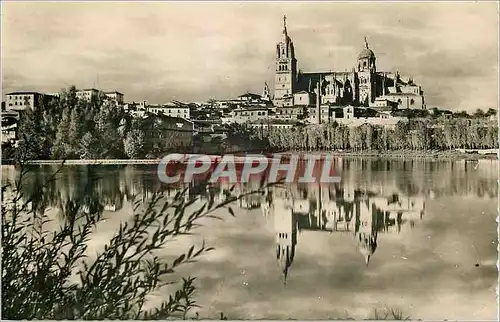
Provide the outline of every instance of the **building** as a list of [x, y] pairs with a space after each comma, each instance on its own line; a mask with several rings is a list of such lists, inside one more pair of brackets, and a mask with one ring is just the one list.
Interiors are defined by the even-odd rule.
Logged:
[[255, 122], [261, 120], [265, 120], [269, 118], [269, 109], [265, 107], [257, 106], [249, 106], [247, 107], [238, 108], [230, 112], [228, 116], [222, 118], [222, 123], [227, 124], [236, 123], [241, 124], [249, 122]]
[[301, 118], [304, 114], [304, 107], [302, 106], [284, 106], [280, 108], [276, 108], [275, 112], [272, 116], [272, 118], [274, 118], [278, 120], [297, 120]]
[[261, 95], [256, 94], [248, 92], [239, 96], [238, 95], [238, 100], [242, 102], [244, 104], [256, 104], [260, 103], [262, 99]]
[[33, 110], [41, 105], [39, 104], [45, 104], [56, 97], [51, 95], [38, 92], [28, 92], [21, 91], [17, 92], [6, 93], [6, 111], [19, 111], [29, 109]]
[[190, 112], [190, 107], [185, 105], [173, 103], [168, 103], [164, 105], [148, 105], [146, 111], [155, 114], [162, 114], [166, 116], [173, 117], [188, 119], [192, 118], [191, 117]]
[[219, 109], [236, 108], [241, 106], [242, 105], [242, 101], [238, 99], [224, 99], [220, 100], [216, 100], [215, 104]]
[[104, 93], [109, 100], [114, 102], [119, 105], [122, 105], [124, 102], [124, 94], [121, 93], [117, 91], [113, 91], [111, 92], [106, 92]]
[[[403, 117], [392, 116], [389, 111], [380, 110], [350, 106], [343, 106], [345, 107], [333, 109], [328, 120], [330, 122], [335, 122], [351, 127], [361, 126], [366, 124], [382, 126], [393, 128], [397, 125], [398, 122], [407, 122], [409, 118]], [[327, 119], [325, 115], [323, 115], [323, 120], [326, 121]]]
[[88, 102], [92, 101], [97, 99], [99, 94], [99, 90], [92, 88], [88, 88], [90, 89], [77, 90], [76, 95], [78, 99], [87, 101]]
[[161, 140], [165, 144], [171, 148], [183, 148], [187, 147], [192, 148], [194, 142], [195, 126], [193, 121], [183, 118], [177, 117], [173, 117], [161, 115], [159, 117], [148, 115], [145, 119], [151, 118], [152, 121], [157, 123], [160, 134], [159, 136], [155, 137], [155, 140]]
[[1, 131], [2, 131], [1, 140], [2, 143], [9, 142], [15, 142], [15, 141], [17, 137], [17, 123], [11, 123], [13, 124], [6, 125], [2, 124]]
[[290, 129], [290, 128], [302, 125], [303, 124], [297, 121], [285, 121], [273, 119], [269, 119], [271, 120], [267, 120], [263, 121], [264, 120], [253, 122], [254, 123], [249, 123], [248, 126], [255, 129]]
[[285, 17], [281, 39], [276, 48], [276, 59], [275, 86], [273, 104], [278, 107], [287, 107], [299, 105], [307, 106], [327, 104], [341, 106], [346, 105], [363, 106], [367, 107], [374, 104], [377, 98], [382, 97], [386, 100], [396, 104], [400, 108], [425, 109], [423, 92], [420, 86], [414, 83], [413, 79], [410, 77], [405, 80], [399, 76], [399, 72], [394, 73], [378, 71], [376, 67], [376, 57], [365, 37], [365, 44], [357, 57], [355, 67], [350, 71], [304, 72], [297, 69], [297, 60], [293, 43], [288, 34]]
[[285, 280], [289, 277], [291, 267], [297, 254], [298, 241], [301, 231], [340, 233], [354, 238], [365, 264], [368, 265], [370, 260], [377, 249], [377, 240], [380, 233], [403, 233], [414, 228], [417, 223], [423, 219], [425, 208], [424, 197], [411, 197], [394, 193], [390, 194], [368, 190], [364, 193], [360, 191], [355, 191], [354, 187], [346, 182], [340, 190], [334, 186], [326, 188], [320, 184], [310, 184], [306, 187], [295, 184], [285, 187], [278, 185], [269, 188], [261, 199], [261, 208], [265, 217], [274, 216], [276, 255]]
[[266, 81], [264, 87], [263, 91], [262, 98], [261, 96], [262, 101], [269, 102], [271, 102], [271, 95], [269, 87]]

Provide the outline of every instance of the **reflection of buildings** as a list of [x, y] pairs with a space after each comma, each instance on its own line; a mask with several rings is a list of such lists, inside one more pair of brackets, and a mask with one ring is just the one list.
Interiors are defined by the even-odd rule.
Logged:
[[297, 242], [297, 231], [305, 230], [323, 232], [347, 232], [353, 234], [367, 266], [371, 257], [377, 248], [377, 237], [380, 232], [401, 232], [401, 228], [408, 222], [412, 228], [416, 220], [422, 218], [424, 210], [424, 199], [419, 197], [402, 197], [397, 195], [370, 197], [360, 191], [356, 191], [349, 185], [344, 185], [343, 189], [339, 185], [322, 186], [318, 184], [301, 187], [300, 185], [296, 184], [285, 187], [273, 187], [271, 192], [272, 198], [268, 198], [262, 207], [265, 216], [274, 215], [277, 251], [277, 258], [283, 271], [285, 282], [294, 259]]
[[423, 197], [411, 197], [396, 193], [385, 195], [378, 193], [373, 193], [369, 190], [356, 190], [354, 186], [348, 182], [341, 185], [337, 184], [326, 185], [308, 184], [277, 185], [269, 188], [260, 194], [241, 195], [257, 190], [257, 186], [237, 185], [233, 188], [228, 184], [210, 188], [210, 194], [205, 197], [214, 198], [214, 202], [223, 202], [228, 196], [239, 197], [238, 205], [245, 209], [256, 209], [260, 207], [265, 217], [273, 216], [275, 230], [276, 256], [283, 274], [285, 283], [295, 256], [298, 239], [298, 232], [305, 230], [318, 232], [341, 233], [347, 233], [353, 236], [367, 266], [377, 247], [377, 239], [379, 233], [403, 232], [405, 227], [413, 228], [417, 220], [421, 220], [424, 214], [425, 206]]

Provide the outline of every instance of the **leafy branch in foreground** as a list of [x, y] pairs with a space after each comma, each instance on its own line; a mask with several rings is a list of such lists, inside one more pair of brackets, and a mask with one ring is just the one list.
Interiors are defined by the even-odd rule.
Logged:
[[[22, 192], [23, 179], [30, 171], [21, 163], [19, 178], [13, 187], [2, 188], [4, 195], [10, 188], [11, 198], [4, 202], [2, 221], [2, 319], [147, 319], [186, 318], [191, 309], [197, 306], [194, 298], [196, 290], [193, 277], [182, 278], [179, 289], [172, 294], [157, 308], [150, 310], [144, 309], [149, 296], [163, 287], [175, 283], [171, 275], [181, 266], [212, 250], [203, 243], [200, 247], [192, 246], [170, 263], [158, 258], [157, 252], [178, 236], [189, 235], [193, 229], [199, 227], [198, 221], [203, 218], [220, 218], [212, 213], [253, 192], [236, 197], [231, 196], [216, 206], [212, 200], [195, 209], [195, 199], [185, 200], [186, 189], [176, 194], [172, 201], [165, 201], [160, 193], [154, 194], [148, 203], [133, 202], [133, 213], [130, 220], [121, 222], [116, 233], [96, 256], [91, 256], [88, 244], [96, 227], [103, 219], [103, 207], [91, 193], [71, 202], [64, 208], [64, 219], [58, 229], [43, 229], [52, 222], [47, 212], [43, 188], [36, 196], [24, 196]], [[229, 207], [229, 212], [234, 216], [234, 211]], [[94, 182], [90, 180], [86, 185], [90, 185]]]

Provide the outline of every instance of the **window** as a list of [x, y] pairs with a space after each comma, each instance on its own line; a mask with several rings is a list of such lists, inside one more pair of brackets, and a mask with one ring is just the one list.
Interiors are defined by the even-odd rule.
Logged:
[[414, 99], [411, 99], [410, 102], [411, 105], [414, 105], [415, 102]]

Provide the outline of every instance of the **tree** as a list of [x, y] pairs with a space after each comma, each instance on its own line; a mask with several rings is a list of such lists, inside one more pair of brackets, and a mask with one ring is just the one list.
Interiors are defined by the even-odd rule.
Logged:
[[485, 114], [483, 110], [479, 109], [477, 109], [474, 114], [474, 117], [479, 118], [481, 118], [485, 116]]
[[80, 148], [79, 153], [80, 159], [86, 160], [90, 160], [97, 159], [100, 157], [100, 143], [98, 139], [91, 133], [87, 132], [83, 137], [80, 144]]
[[497, 110], [492, 108], [489, 108], [485, 114], [485, 116], [489, 117], [492, 116], [497, 115]]
[[40, 147], [40, 143], [42, 140], [43, 135], [41, 127], [41, 122], [40, 113], [34, 111], [30, 109], [26, 109], [20, 113], [20, 118], [18, 126], [18, 132], [20, 137], [16, 155], [19, 158], [23, 159], [25, 158], [33, 160], [39, 159], [41, 154]]
[[70, 118], [69, 109], [64, 109], [62, 115], [61, 121], [59, 123], [56, 135], [54, 144], [52, 148], [52, 158], [57, 159], [66, 158], [68, 154], [69, 150], [69, 144], [68, 137], [69, 139]]
[[125, 152], [129, 158], [134, 159], [138, 159], [144, 157], [145, 137], [143, 131], [139, 129], [133, 129], [128, 133], [124, 143]]
[[453, 113], [453, 117], [462, 118], [467, 118], [471, 116], [464, 110], [462, 111]]
[[79, 109], [75, 107], [71, 112], [69, 128], [68, 133], [68, 141], [70, 147], [69, 156], [77, 156], [80, 146], [80, 141], [83, 135], [82, 127], [83, 123], [83, 119]]
[[362, 132], [360, 127], [352, 127], [350, 128], [349, 129], [349, 145], [352, 150], [357, 151], [361, 149], [362, 147]]

